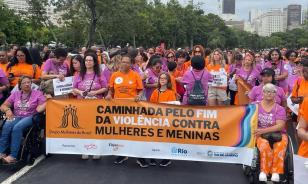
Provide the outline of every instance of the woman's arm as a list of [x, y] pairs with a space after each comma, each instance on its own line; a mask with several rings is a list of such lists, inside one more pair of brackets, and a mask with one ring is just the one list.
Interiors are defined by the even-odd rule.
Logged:
[[276, 123], [276, 125], [266, 128], [262, 129], [257, 129], [255, 134], [257, 135], [261, 135], [267, 133], [282, 131], [284, 129], [285, 125], [285, 121], [281, 120], [277, 120]]
[[76, 88], [75, 87], [72, 91], [73, 95], [77, 96], [78, 95], [82, 96], [83, 94], [82, 93], [84, 92]]
[[102, 94], [105, 92], [109, 91], [108, 90], [107, 88], [101, 88], [101, 89], [94, 91], [90, 91], [88, 94], [88, 96], [94, 96]]
[[14, 116], [14, 115], [10, 107], [11, 107], [11, 104], [9, 102], [5, 101], [1, 106], [0, 108], [2, 112], [4, 112], [6, 115], [7, 119], [9, 119], [9, 120], [13, 118]]
[[298, 129], [297, 131], [299, 138], [300, 138], [305, 141], [308, 141], [308, 134], [307, 127], [308, 129], [307, 123], [304, 119], [304, 118], [301, 117], [299, 121]]
[[280, 75], [274, 78], [278, 81], [283, 80], [287, 78], [288, 76], [288, 72], [286, 72], [288, 71], [284, 72]]
[[111, 100], [114, 93], [114, 88], [109, 88], [109, 90], [107, 96], [104, 98], [107, 100]]
[[42, 104], [37, 106], [36, 110], [39, 114], [40, 113], [45, 111], [47, 102], [46, 102]]

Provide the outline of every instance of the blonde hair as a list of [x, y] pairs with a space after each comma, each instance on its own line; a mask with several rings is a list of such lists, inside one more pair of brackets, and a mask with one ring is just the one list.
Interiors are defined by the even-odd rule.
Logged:
[[226, 64], [223, 53], [220, 49], [215, 49], [212, 53], [210, 57], [210, 64], [214, 66], [215, 65], [217, 64], [214, 59], [214, 55], [216, 51], [217, 52], [220, 54], [220, 60], [218, 64], [220, 64], [222, 68], [224, 68]]
[[277, 89], [275, 85], [271, 83], [267, 83], [269, 84], [264, 85], [262, 89], [264, 93], [264, 91], [274, 91], [276, 94], [277, 90]]

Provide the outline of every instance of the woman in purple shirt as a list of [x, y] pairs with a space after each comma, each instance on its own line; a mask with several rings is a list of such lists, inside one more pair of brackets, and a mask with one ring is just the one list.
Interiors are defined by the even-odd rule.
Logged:
[[[13, 92], [10, 96], [4, 103], [1, 107], [1, 111], [5, 113], [7, 119], [3, 127], [3, 128], [0, 140], [0, 157], [4, 162], [8, 163], [12, 163], [16, 162], [21, 142], [23, 131], [28, 127], [32, 125], [32, 116], [37, 113], [44, 112], [46, 105], [46, 99], [41, 91], [33, 90], [31, 88], [31, 84], [32, 82], [30, 77], [24, 76], [20, 78], [18, 83], [20, 90]], [[10, 145], [10, 154], [7, 156], [5, 152]], [[13, 112], [11, 108], [14, 108]]]
[[161, 74], [162, 67], [162, 63], [160, 58], [154, 58], [154, 59], [150, 61], [148, 65], [148, 69], [145, 72], [146, 79], [145, 80], [145, 94], [147, 101], [149, 101], [152, 94], [155, 89], [157, 88], [158, 84], [158, 79], [160, 72]]
[[[286, 119], [286, 113], [285, 108], [275, 103], [275, 96], [277, 92], [277, 89], [275, 85], [269, 83], [263, 86], [263, 94], [264, 98], [258, 105], [258, 127], [255, 132], [255, 136], [257, 137], [257, 146], [260, 152], [260, 170], [259, 181], [263, 182], [267, 180], [267, 176], [271, 173], [271, 181], [276, 182], [280, 181], [279, 174], [284, 174], [284, 159], [287, 146], [288, 140], [285, 129]], [[270, 133], [275, 133], [277, 138], [281, 134], [281, 140], [274, 143], [273, 148], [271, 148], [267, 139]]]
[[84, 62], [81, 62], [81, 66], [80, 75], [78, 75], [74, 76], [73, 83], [73, 94], [79, 99], [100, 99], [103, 97], [103, 93], [107, 92], [107, 82], [105, 78], [101, 73], [96, 54], [90, 53], [89, 53], [85, 55]]
[[67, 55], [67, 53], [65, 49], [61, 48], [57, 48], [54, 52], [55, 58], [49, 59], [44, 63], [43, 68], [42, 74], [41, 78], [44, 80], [54, 79], [55, 78], [59, 78], [60, 80], [64, 80], [64, 76], [65, 77], [69, 76], [69, 67], [67, 63], [65, 62]]
[[207, 101], [209, 84], [208, 84], [211, 79], [212, 81], [212, 77], [211, 75], [208, 71], [204, 69], [205, 65], [203, 57], [199, 56], [194, 56], [191, 60], [191, 62], [192, 70], [190, 70], [186, 71], [182, 79], [181, 83], [185, 86], [186, 90], [186, 91], [183, 97], [183, 101], [182, 104], [185, 105], [189, 104], [190, 105], [188, 102], [189, 97], [193, 90], [195, 83], [196, 80], [200, 80], [203, 89], [203, 93], [205, 96], [204, 102], [201, 104], [207, 104]]
[[245, 57], [244, 58], [243, 65], [240, 70], [237, 70], [236, 75], [236, 77], [240, 77], [245, 81], [252, 87], [254, 87], [256, 85], [256, 81], [260, 75], [258, 70], [255, 67], [255, 59], [253, 55], [251, 54], [246, 53]]
[[[248, 95], [250, 100], [250, 102], [259, 102], [263, 100], [263, 91], [262, 93], [263, 86], [270, 83], [275, 84], [275, 72], [273, 69], [269, 68], [264, 68], [261, 73], [261, 77], [262, 81], [260, 85], [258, 86], [253, 87], [251, 91], [250, 91]], [[277, 86], [276, 87], [277, 91], [275, 97], [275, 102], [280, 105], [284, 107], [286, 107], [286, 96], [283, 89]]]
[[278, 83], [276, 84], [280, 87], [283, 88], [285, 92], [287, 92], [288, 86], [287, 82], [288, 72], [285, 62], [283, 60], [281, 53], [279, 49], [274, 49], [269, 52], [269, 63], [268, 61], [265, 65], [265, 68], [270, 68], [274, 69], [275, 73], [275, 79]]

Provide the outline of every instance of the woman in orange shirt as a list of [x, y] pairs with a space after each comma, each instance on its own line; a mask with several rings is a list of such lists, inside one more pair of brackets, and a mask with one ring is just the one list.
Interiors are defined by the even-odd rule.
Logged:
[[[108, 95], [104, 98], [107, 100], [111, 100], [112, 98], [117, 99], [134, 99], [137, 101], [141, 100], [142, 96], [143, 85], [142, 80], [139, 74], [131, 69], [132, 60], [130, 55], [123, 55], [121, 61], [119, 71], [113, 73], [111, 76], [109, 83], [109, 88]], [[114, 163], [117, 164], [121, 164], [126, 161], [129, 157], [122, 156], [118, 156]], [[143, 159], [137, 159], [137, 163], [142, 167], [148, 167], [148, 165], [145, 161], [145, 159], [141, 158]]]
[[226, 92], [227, 86], [228, 66], [225, 61], [223, 55], [222, 51], [219, 49], [215, 49], [211, 56], [209, 66], [208, 64], [207, 69], [213, 77], [213, 81], [212, 81], [209, 86], [208, 97], [208, 104], [211, 106], [219, 105], [223, 105], [227, 100], [227, 94]]
[[14, 57], [7, 67], [7, 72], [11, 87], [13, 87], [17, 84], [20, 77], [23, 76], [27, 76], [31, 78], [34, 83], [39, 82], [38, 78], [39, 79], [41, 75], [41, 71], [38, 65], [35, 64], [34, 65], [29, 52], [27, 48], [23, 47], [19, 48], [19, 50], [18, 48]]

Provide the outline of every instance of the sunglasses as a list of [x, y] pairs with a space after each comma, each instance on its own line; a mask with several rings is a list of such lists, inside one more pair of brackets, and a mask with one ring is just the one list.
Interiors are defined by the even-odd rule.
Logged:
[[169, 58], [167, 59], [174, 58], [174, 56], [170, 56], [166, 58]]

